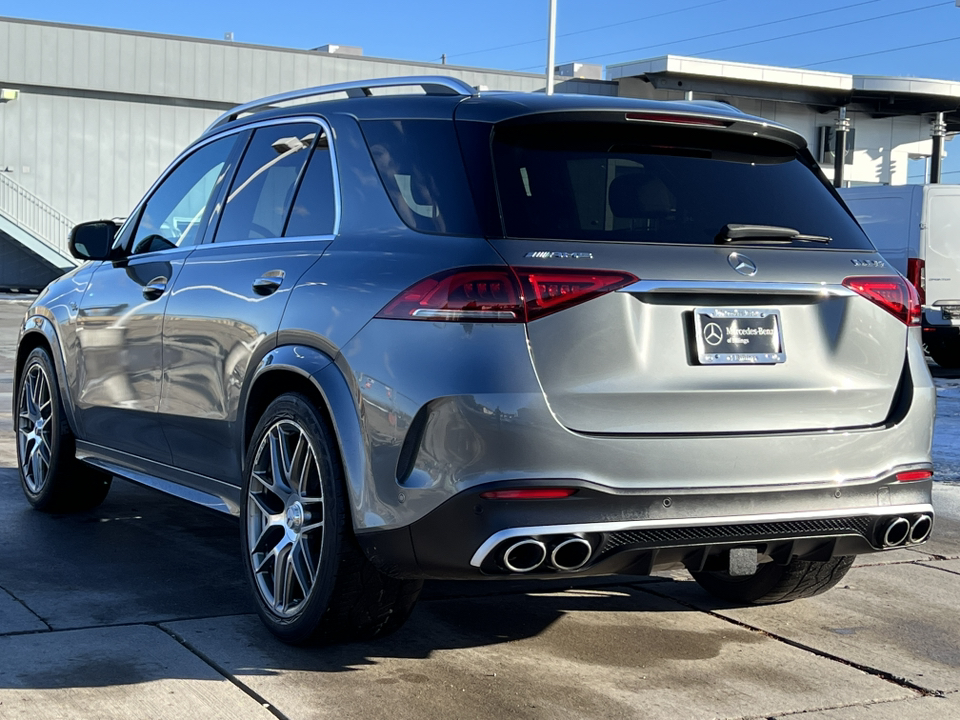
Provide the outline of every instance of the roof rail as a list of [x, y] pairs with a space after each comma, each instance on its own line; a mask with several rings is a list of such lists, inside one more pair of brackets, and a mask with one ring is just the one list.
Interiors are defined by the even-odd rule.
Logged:
[[476, 96], [478, 91], [463, 81], [455, 78], [443, 76], [404, 76], [396, 77], [353, 81], [296, 90], [271, 96], [236, 106], [221, 116], [208, 127], [205, 133], [236, 119], [242, 114], [268, 108], [278, 103], [341, 92], [352, 98], [371, 96], [373, 88], [420, 86], [427, 95]]

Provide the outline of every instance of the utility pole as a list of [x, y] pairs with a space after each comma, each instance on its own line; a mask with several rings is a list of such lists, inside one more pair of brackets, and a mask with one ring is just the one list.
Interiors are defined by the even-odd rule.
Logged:
[[934, 184], [941, 182], [941, 169], [944, 139], [946, 134], [946, 126], [944, 120], [944, 113], [936, 113], [932, 126], [931, 137], [932, 135], [932, 149], [929, 178], [929, 183]]
[[846, 157], [846, 149], [847, 133], [850, 128], [850, 122], [846, 115], [846, 107], [842, 105], [839, 109], [839, 115], [835, 125], [834, 142], [834, 186], [838, 188], [843, 187], [843, 179]]
[[546, 94], [551, 96], [554, 92], [555, 41], [556, 29], [556, 0], [548, 0], [549, 4], [548, 19], [547, 55], [546, 76]]

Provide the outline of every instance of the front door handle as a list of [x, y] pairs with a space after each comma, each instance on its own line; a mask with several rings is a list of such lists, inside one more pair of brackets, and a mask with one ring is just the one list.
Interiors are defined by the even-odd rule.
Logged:
[[253, 291], [259, 295], [267, 296], [272, 294], [279, 289], [283, 281], [285, 274], [283, 270], [273, 270], [268, 272], [253, 282]]
[[159, 276], [147, 283], [144, 287], [142, 292], [145, 299], [150, 300], [157, 300], [165, 291], [167, 286], [168, 280], [166, 277]]

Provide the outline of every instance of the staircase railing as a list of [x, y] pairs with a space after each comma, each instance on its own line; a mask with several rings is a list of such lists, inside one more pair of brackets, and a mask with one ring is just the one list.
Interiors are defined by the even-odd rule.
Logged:
[[68, 246], [69, 234], [75, 223], [53, 207], [36, 196], [4, 173], [0, 172], [0, 213], [66, 257], [70, 257]]

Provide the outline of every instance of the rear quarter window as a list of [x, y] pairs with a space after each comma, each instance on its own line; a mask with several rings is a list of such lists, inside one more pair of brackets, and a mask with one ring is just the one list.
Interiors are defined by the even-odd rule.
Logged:
[[481, 235], [479, 224], [467, 181], [453, 121], [413, 119], [409, 120], [378, 120], [362, 122], [362, 129], [384, 187], [396, 211], [406, 225], [421, 232], [452, 235]]

